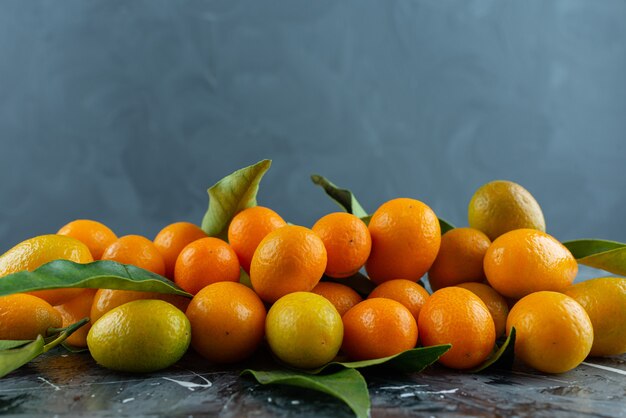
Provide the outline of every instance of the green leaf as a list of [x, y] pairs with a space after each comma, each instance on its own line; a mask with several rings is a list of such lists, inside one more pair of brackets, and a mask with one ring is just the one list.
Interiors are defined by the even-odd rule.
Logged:
[[11, 349], [26, 345], [27, 344], [32, 342], [34, 340], [0, 340], [0, 350], [4, 350]]
[[17, 348], [7, 349], [0, 351], [0, 378], [15, 370], [40, 355], [63, 343], [70, 335], [89, 321], [87, 317], [67, 327], [61, 332], [51, 341], [48, 344], [40, 334], [37, 339], [24, 346]]
[[244, 271], [242, 267], [240, 270], [240, 274], [239, 283], [240, 283], [253, 290], [253, 288], [249, 274]]
[[44, 353], [57, 346], [63, 344], [66, 339], [77, 330], [89, 322], [91, 320], [87, 317], [75, 323], [70, 325], [62, 330], [52, 341], [48, 342], [46, 338], [46, 343], [44, 346], [43, 351]]
[[564, 242], [563, 245], [567, 247], [580, 264], [595, 268], [604, 270], [617, 275], [626, 275], [626, 244], [613, 241], [594, 239], [583, 239]]
[[516, 335], [516, 331], [514, 327], [512, 327], [507, 338], [491, 356], [480, 365], [467, 371], [471, 373], [477, 373], [485, 370], [494, 368], [505, 369], [509, 370], [512, 366], [514, 358], [514, 350]]
[[452, 224], [441, 218], [438, 218], [442, 235], [450, 230], [454, 229], [455, 228]]
[[591, 255], [605, 252], [621, 248], [626, 247], [626, 244], [614, 241], [595, 239], [582, 239], [578, 240], [574, 240], [565, 242], [562, 244], [567, 247], [576, 259], [583, 258]]
[[308, 373], [288, 370], [264, 371], [256, 371], [249, 369], [242, 371], [242, 375], [249, 374], [253, 376], [258, 382], [264, 385], [273, 384], [287, 385], [319, 391], [330, 395], [346, 403], [354, 412], [358, 418], [368, 418], [371, 404], [366, 382], [362, 375], [356, 370], [352, 369], [343, 369], [335, 373], [323, 375], [312, 375]]
[[36, 340], [20, 348], [17, 348], [0, 351], [0, 378], [5, 376], [9, 373], [27, 363], [39, 355], [43, 353], [44, 345], [44, 339], [40, 334]]
[[314, 174], [310, 176], [313, 183], [322, 187], [328, 196], [329, 196], [343, 209], [347, 212], [352, 214], [360, 218], [368, 217], [367, 213], [350, 190], [340, 188], [322, 176]]
[[227, 238], [227, 229], [231, 220], [239, 211], [257, 205], [256, 197], [261, 179], [271, 166], [271, 160], [263, 160], [255, 164], [238, 170], [222, 179], [208, 189], [209, 201], [208, 209], [202, 221], [202, 228], [207, 235], [223, 238]]
[[76, 353], [80, 353], [89, 351], [90, 350], [86, 347], [78, 347], [70, 345], [65, 342], [61, 344], [63, 348], [67, 350], [68, 352], [76, 354]]
[[418, 373], [434, 363], [452, 347], [449, 344], [435, 346], [414, 348], [392, 356], [376, 359], [351, 362], [332, 362], [318, 369], [310, 371], [310, 373], [320, 373], [330, 368], [343, 367], [343, 368], [356, 369], [377, 366], [381, 366], [403, 372], [408, 373]]
[[[422, 371], [427, 367], [433, 364], [452, 347], [449, 343], [443, 345], [424, 347], [420, 347], [405, 351], [397, 355], [389, 357], [385, 362], [380, 363], [402, 372], [409, 373], [417, 373]], [[375, 360], [369, 360], [372, 362]], [[369, 367], [369, 365], [363, 367]]]
[[189, 297], [193, 296], [178, 287], [171, 281], [159, 275], [131, 265], [126, 265], [107, 260], [97, 261], [86, 264], [81, 264], [66, 260], [56, 260], [43, 265], [32, 272], [22, 271], [5, 276], [0, 279], [0, 296], [39, 290], [62, 288], [99, 288], [146, 291], [174, 294]]
[[340, 279], [336, 279], [326, 276], [322, 277], [324, 281], [329, 281], [345, 285], [353, 289], [363, 297], [367, 297], [376, 286], [377, 285], [364, 275], [358, 272], [353, 275], [346, 278]]
[[[314, 174], [310, 177], [314, 184], [321, 186], [325, 190], [326, 194], [332, 198], [339, 206], [347, 212], [355, 215], [368, 225], [371, 219], [372, 215], [367, 213], [362, 207], [352, 192], [347, 189], [340, 188], [321, 175]], [[440, 218], [439, 220], [441, 235], [455, 227], [448, 222]]]
[[[296, 370], [256, 371], [248, 369], [241, 374], [252, 374], [261, 384], [284, 384], [309, 388], [330, 394], [346, 402], [358, 416], [367, 416], [369, 409], [369, 397], [367, 391], [367, 387], [363, 378], [355, 369], [379, 366], [407, 373], [415, 373], [420, 372], [435, 362], [450, 349], [450, 344], [436, 346], [415, 348], [389, 357], [371, 360], [352, 362], [332, 362], [318, 369], [312, 370]], [[351, 404], [349, 400], [357, 401], [360, 406]], [[332, 374], [328, 371], [340, 369]], [[337, 381], [338, 376], [342, 378]]]

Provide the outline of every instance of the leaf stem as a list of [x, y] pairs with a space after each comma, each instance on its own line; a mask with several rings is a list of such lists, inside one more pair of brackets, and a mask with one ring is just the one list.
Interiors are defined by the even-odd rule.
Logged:
[[68, 337], [78, 329], [88, 323], [90, 320], [87, 316], [81, 320], [65, 328], [59, 328], [62, 330], [56, 338], [50, 342], [44, 345], [43, 349], [43, 353], [45, 353], [56, 346], [64, 341]]

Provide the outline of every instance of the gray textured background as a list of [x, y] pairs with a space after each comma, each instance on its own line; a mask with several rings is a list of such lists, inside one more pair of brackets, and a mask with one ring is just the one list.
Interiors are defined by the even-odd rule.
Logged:
[[119, 234], [138, 233], [152, 237], [164, 224], [179, 220], [200, 221], [207, 205], [206, 188], [225, 174], [263, 158], [272, 158], [275, 163], [263, 182], [259, 200], [293, 222], [309, 225], [319, 216], [336, 208], [308, 179], [309, 173], [318, 172], [353, 190], [369, 211], [391, 197], [410, 196], [425, 201], [441, 216], [457, 224], [466, 224], [466, 205], [476, 187], [497, 177], [517, 181], [530, 190], [544, 209], [549, 231], [561, 239], [596, 237], [626, 241], [626, 177], [623, 170], [626, 153], [626, 1], [440, 1], [257, 1], [171, 1], [1, 0], [0, 13], [0, 251], [29, 236], [52, 232], [74, 218], [93, 218], [105, 222]]

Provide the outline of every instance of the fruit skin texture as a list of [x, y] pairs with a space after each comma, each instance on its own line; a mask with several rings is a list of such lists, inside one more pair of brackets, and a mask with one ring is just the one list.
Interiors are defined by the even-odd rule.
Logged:
[[272, 232], [263, 239], [256, 250], [252, 260], [250, 272], [250, 280], [255, 291], [265, 302], [273, 303], [283, 296], [293, 292], [301, 291], [308, 292], [312, 290], [321, 278], [325, 270], [327, 262], [327, 254], [323, 243], [319, 236], [309, 229], [301, 226], [287, 225]]
[[[31, 271], [51, 261], [59, 259], [69, 260], [78, 263], [88, 263], [94, 260], [87, 246], [75, 238], [59, 235], [43, 235], [26, 240], [18, 244], [0, 256], [0, 277], [23, 270]], [[83, 289], [65, 289], [43, 290], [29, 293], [45, 300], [52, 305], [58, 305], [77, 297]]]
[[510, 311], [507, 321], [507, 335], [514, 326], [516, 330], [515, 355], [529, 366], [546, 373], [562, 373], [577, 367], [589, 354], [593, 341], [593, 330], [591, 320], [581, 305], [573, 299], [561, 293], [548, 291], [541, 291], [529, 295], [518, 301]]
[[161, 254], [152, 241], [144, 237], [137, 235], [128, 235], [119, 238], [105, 249], [101, 259], [115, 261], [124, 264], [129, 264], [152, 272], [163, 276], [165, 272], [165, 265]]
[[458, 284], [457, 287], [463, 288], [469, 290], [481, 299], [487, 307], [494, 321], [496, 334], [496, 338], [504, 335], [506, 328], [506, 322], [509, 311], [508, 304], [504, 297], [499, 294], [491, 287], [482, 283], [469, 282], [467, 283]]
[[327, 252], [328, 260], [325, 275], [334, 278], [344, 278], [355, 274], [365, 263], [370, 255], [371, 247], [371, 238], [367, 225], [360, 219], [354, 215], [342, 212], [328, 214], [321, 218], [313, 225], [312, 230], [319, 235], [323, 242]]
[[232, 363], [241, 361], [253, 354], [263, 340], [266, 314], [265, 307], [259, 297], [249, 288], [239, 283], [227, 282], [219, 282], [207, 286], [195, 295], [186, 312], [191, 324], [192, 336], [191, 345], [200, 354], [211, 362], [220, 363]]
[[415, 347], [418, 336], [418, 329], [415, 319], [409, 310], [399, 302], [385, 298], [371, 298], [356, 305], [343, 316], [344, 330], [344, 338], [342, 348], [349, 358], [356, 361], [373, 359], [391, 356]]
[[568, 249], [553, 237], [543, 232], [532, 229], [519, 229], [505, 233], [494, 241], [487, 251], [484, 261], [484, 267], [488, 282], [497, 292], [504, 296], [516, 299], [521, 298], [531, 293], [541, 291], [560, 291], [571, 285], [578, 271], [578, 264]]
[[389, 201], [380, 206], [373, 215], [368, 226], [372, 241], [372, 247], [370, 256], [366, 264], [366, 270], [371, 280], [377, 284], [394, 279], [419, 280], [431, 266], [435, 259], [439, 250], [441, 238], [439, 222], [434, 212], [426, 205], [418, 200], [406, 198], [397, 198]]
[[99, 222], [91, 220], [79, 219], [69, 223], [60, 228], [57, 234], [72, 237], [84, 243], [89, 249], [94, 260], [100, 260], [105, 248], [115, 241], [118, 238], [114, 232], [105, 225]]
[[240, 275], [240, 265], [236, 254], [231, 247], [227, 243], [220, 239], [212, 237], [207, 237], [193, 242], [184, 247], [179, 256], [176, 262], [174, 277], [174, 281], [187, 292], [195, 295], [204, 287], [213, 283], [225, 281], [238, 282]]
[[626, 353], [626, 278], [607, 277], [588, 280], [566, 288], [563, 293], [571, 297], [581, 304], [589, 316], [594, 330], [594, 338], [592, 347], [590, 351], [590, 356], [611, 356]]
[[154, 244], [161, 254], [163, 258], [165, 266], [165, 276], [173, 280], [174, 274], [175, 264], [178, 256], [185, 246], [196, 240], [207, 237], [206, 233], [198, 226], [188, 222], [178, 222], [166, 226], [158, 233], [154, 240]]
[[337, 310], [340, 315], [342, 316], [351, 308], [363, 300], [359, 294], [351, 288], [343, 284], [331, 282], [319, 282], [311, 291], [311, 292], [322, 296], [329, 300]]
[[487, 307], [481, 299], [468, 290], [457, 287], [447, 287], [434, 292], [423, 306], [419, 316], [418, 323], [421, 341], [424, 346], [430, 346], [442, 344], [452, 344], [451, 348], [438, 361], [446, 366], [455, 369], [466, 369], [474, 367], [483, 362], [491, 353], [495, 344], [495, 328], [493, 319]]
[[132, 301], [149, 299], [162, 300], [171, 304], [183, 312], [186, 310], [190, 300], [183, 296], [154, 292], [133, 291], [113, 289], [98, 289], [94, 295], [89, 314], [92, 324], [106, 313], [117, 307]]
[[62, 324], [61, 314], [54, 309], [49, 303], [42, 299], [28, 294], [14, 294], [0, 297], [0, 340], [34, 340], [39, 334], [45, 337], [48, 328], [59, 328]]
[[137, 300], [118, 307], [110, 311], [94, 323], [87, 337], [89, 351], [98, 364], [107, 368], [120, 371], [141, 373], [157, 371], [170, 366], [178, 361], [185, 354], [190, 342], [190, 323], [186, 316], [179, 310], [169, 303], [158, 300]]
[[341, 317], [330, 301], [319, 295], [308, 292], [295, 292], [282, 297], [271, 307], [267, 315], [265, 331], [268, 343], [272, 351], [280, 360], [293, 367], [308, 369], [320, 367], [332, 360], [338, 352], [341, 346], [344, 330]]
[[401, 303], [403, 305], [410, 311], [416, 322], [418, 319], [420, 310], [430, 295], [428, 293], [423, 287], [416, 283], [411, 281], [400, 279], [395, 280], [391, 280], [383, 283], [378, 286], [369, 294], [368, 299], [381, 297], [391, 299]]
[[470, 227], [483, 231], [492, 241], [501, 235], [512, 230], [526, 228], [539, 230], [545, 233], [546, 227], [544, 217], [539, 205], [532, 195], [520, 185], [511, 181], [497, 180], [485, 184], [478, 189], [471, 198], [468, 208], [468, 219]]
[[271, 232], [286, 225], [286, 222], [274, 211], [268, 208], [260, 206], [257, 206], [245, 209], [233, 217], [228, 229], [228, 240], [231, 246], [237, 255], [242, 268], [248, 273], [250, 272], [250, 265], [255, 251], [261, 241]]
[[436, 259], [428, 272], [429, 282], [433, 291], [449, 286], [454, 286], [461, 283], [470, 282], [479, 282], [485, 279], [483, 264], [485, 254], [491, 242], [487, 236], [479, 230], [471, 228], [455, 228], [442, 235], [440, 249]]
[[90, 322], [84, 325], [69, 336], [65, 341], [68, 344], [75, 347], [87, 347], [86, 339], [89, 330], [94, 320], [91, 319], [90, 314], [92, 303], [97, 289], [84, 289], [82, 293], [75, 298], [61, 305], [53, 307], [61, 314], [62, 320], [62, 327], [66, 327], [79, 321], [86, 317], [90, 317]]

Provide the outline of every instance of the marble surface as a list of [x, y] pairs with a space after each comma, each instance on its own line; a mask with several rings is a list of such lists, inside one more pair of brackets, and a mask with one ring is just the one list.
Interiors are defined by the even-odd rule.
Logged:
[[[167, 417], [201, 417], [208, 416], [231, 417], [354, 417], [348, 407], [327, 395], [302, 389], [279, 386], [261, 386], [249, 377], [239, 377], [237, 369], [216, 368], [191, 351], [178, 364], [166, 370], [146, 375], [139, 375], [111, 372], [96, 365], [87, 353], [71, 354], [59, 349], [37, 359], [0, 380], [0, 414], [8, 416], [66, 417], [71, 416], [111, 417], [116, 416]], [[563, 417], [570, 416], [626, 417], [626, 355], [618, 357], [588, 360], [573, 371], [558, 375], [543, 375], [516, 364], [513, 371], [466, 374], [434, 366], [419, 374], [392, 374], [381, 372], [365, 372], [372, 401], [371, 417], [408, 417], [417, 415], [442, 417], [475, 416]]]

